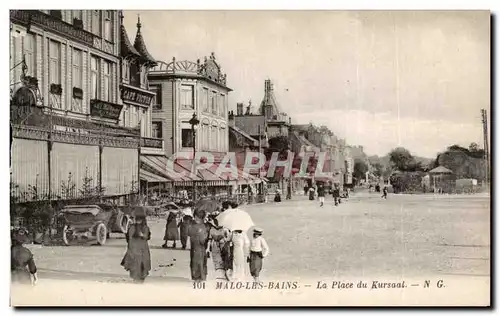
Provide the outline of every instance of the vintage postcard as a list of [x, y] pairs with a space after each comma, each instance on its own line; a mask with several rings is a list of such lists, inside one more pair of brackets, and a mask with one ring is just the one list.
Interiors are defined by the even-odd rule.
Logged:
[[491, 306], [490, 99], [490, 11], [326, 11], [14, 10], [10, 10], [10, 172], [11, 306]]

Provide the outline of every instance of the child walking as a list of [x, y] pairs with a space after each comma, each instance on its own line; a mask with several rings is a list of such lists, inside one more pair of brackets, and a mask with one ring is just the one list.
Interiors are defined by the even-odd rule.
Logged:
[[261, 228], [254, 228], [253, 237], [250, 243], [250, 253], [248, 258], [250, 269], [251, 274], [254, 279], [254, 282], [259, 282], [259, 276], [262, 269], [263, 262], [263, 258], [269, 254], [269, 248], [265, 239], [262, 237], [263, 231]]

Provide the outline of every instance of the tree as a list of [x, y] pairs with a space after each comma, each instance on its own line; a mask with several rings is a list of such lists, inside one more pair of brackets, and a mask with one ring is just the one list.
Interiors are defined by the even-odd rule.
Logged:
[[269, 143], [269, 147], [266, 151], [266, 158], [269, 159], [271, 158], [273, 152], [277, 152], [280, 153], [280, 157], [284, 156], [286, 157], [288, 149], [290, 148], [290, 143], [288, 138], [284, 136], [275, 136], [277, 137], [270, 138], [268, 142]]
[[368, 166], [365, 161], [364, 161], [360, 159], [355, 159], [353, 171], [353, 175], [358, 181], [365, 178], [365, 175], [368, 170]]
[[410, 169], [414, 169], [417, 167], [416, 164], [415, 159], [407, 149], [400, 147], [399, 147], [392, 150], [389, 155], [390, 157], [390, 161], [394, 167], [398, 170], [402, 171], [406, 171]]

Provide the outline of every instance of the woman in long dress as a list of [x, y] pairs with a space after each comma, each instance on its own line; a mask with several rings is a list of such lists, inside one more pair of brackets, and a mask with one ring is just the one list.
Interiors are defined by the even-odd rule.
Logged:
[[207, 258], [208, 250], [209, 232], [204, 221], [206, 214], [205, 209], [195, 208], [194, 215], [194, 220], [189, 229], [190, 247], [190, 262], [191, 276], [192, 280], [196, 282], [205, 281], [207, 276]]
[[37, 273], [37, 268], [35, 264], [32, 252], [22, 245], [27, 241], [27, 234], [23, 229], [16, 230], [11, 231], [11, 276], [12, 282], [17, 283], [29, 284], [30, 282], [33, 286], [38, 280]]
[[230, 241], [230, 237], [229, 232], [225, 227], [219, 226], [216, 220], [213, 220], [210, 225], [210, 245], [211, 255], [216, 275], [216, 279], [221, 279], [228, 280], [227, 269], [228, 268], [227, 261], [227, 255], [225, 247], [227, 242]]
[[232, 235], [233, 253], [233, 274], [232, 276], [234, 280], [242, 280], [245, 278], [245, 274], [246, 260], [249, 246], [250, 242], [246, 234], [245, 234], [240, 230], [235, 230]]
[[150, 251], [148, 241], [151, 237], [151, 232], [147, 224], [145, 214], [138, 212], [135, 215], [135, 222], [130, 226], [126, 235], [126, 239], [128, 244], [126, 253], [121, 263], [125, 270], [129, 272], [130, 276], [135, 282], [142, 283], [148, 275], [151, 268], [151, 262]]
[[173, 241], [172, 248], [176, 248], [176, 241], [180, 239], [178, 227], [177, 222], [177, 217], [176, 213], [172, 212], [169, 212], [167, 219], [165, 230], [164, 241], [166, 242], [161, 246], [164, 248], [168, 248], [168, 241]]

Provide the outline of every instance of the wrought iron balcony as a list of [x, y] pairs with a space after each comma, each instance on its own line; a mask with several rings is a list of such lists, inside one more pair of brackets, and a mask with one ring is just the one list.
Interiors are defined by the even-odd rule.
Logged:
[[38, 10], [10, 10], [10, 19], [12, 20], [29, 26], [33, 24], [37, 25], [45, 29], [58, 33], [62, 35], [81, 42], [89, 46], [93, 46], [95, 35], [75, 25], [67, 23], [59, 18], [49, 14], [46, 14]]

